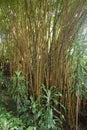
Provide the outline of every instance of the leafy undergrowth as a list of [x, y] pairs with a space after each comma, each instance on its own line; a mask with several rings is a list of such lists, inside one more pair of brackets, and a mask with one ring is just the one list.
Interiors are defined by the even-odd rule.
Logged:
[[4, 106], [0, 106], [0, 130], [35, 130], [37, 129], [33, 126], [28, 126], [28, 128], [26, 128], [25, 124], [23, 122], [20, 118], [14, 116], [12, 112], [8, 112]]
[[[0, 84], [0, 104], [3, 104], [4, 107], [0, 107], [0, 130], [63, 130], [63, 122], [65, 119], [63, 114], [65, 113], [65, 108], [60, 102], [58, 99], [62, 98], [62, 94], [57, 90], [56, 86], [52, 86], [47, 89], [45, 85], [43, 83], [40, 87], [40, 88], [42, 91], [41, 95], [40, 95], [36, 98], [31, 95], [27, 98], [26, 90], [27, 82], [23, 76], [21, 76], [21, 72], [17, 71], [14, 76], [13, 76], [8, 80], [4, 78], [2, 74], [1, 75], [1, 83], [3, 84]], [[61, 107], [62, 113], [60, 110]]]
[[24, 130], [25, 128], [24, 124], [23, 124], [22, 120], [14, 116], [13, 116], [12, 112], [6, 112], [8, 111], [4, 108], [6, 107], [0, 106], [0, 130]]

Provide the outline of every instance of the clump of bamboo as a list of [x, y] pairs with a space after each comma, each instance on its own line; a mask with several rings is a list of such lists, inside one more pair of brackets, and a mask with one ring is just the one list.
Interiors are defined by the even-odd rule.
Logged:
[[8, 36], [8, 48], [9, 52], [10, 68], [11, 74], [12, 72], [13, 74], [14, 70], [21, 70], [26, 78], [29, 82], [29, 86], [28, 88], [30, 93], [34, 96], [38, 96], [41, 92], [40, 87], [41, 83], [43, 83], [48, 87], [53, 85], [57, 86], [59, 90], [63, 95], [63, 100], [61, 101], [65, 106], [67, 110], [67, 121], [69, 125], [74, 125], [75, 123], [75, 106], [76, 102], [75, 101], [72, 97], [70, 90], [72, 86], [72, 81], [70, 77], [72, 73], [70, 60], [66, 58], [67, 56], [67, 51], [70, 47], [72, 44], [72, 39], [74, 36], [77, 23], [83, 12], [83, 8], [85, 4], [85, 2], [81, 0], [77, 0], [76, 2], [75, 0], [69, 1], [71, 0], [58, 1], [42, 0], [44, 1], [38, 0], [29, 1], [27, 0], [18, 0], [16, 4], [9, 3], [9, 6], [3, 6], [4, 12], [6, 13], [9, 23], [9, 27], [10, 33]]

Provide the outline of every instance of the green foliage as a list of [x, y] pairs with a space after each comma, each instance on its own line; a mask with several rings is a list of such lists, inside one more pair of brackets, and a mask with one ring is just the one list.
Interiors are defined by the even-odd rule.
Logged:
[[86, 44], [87, 40], [85, 43], [85, 39], [80, 33], [79, 35], [83, 37], [79, 37], [74, 41], [75, 43], [70, 51], [70, 57], [72, 65], [71, 69], [72, 73], [71, 77], [72, 83], [72, 93], [74, 96], [75, 98], [76, 96], [76, 130], [78, 129], [78, 120], [79, 118], [78, 119], [80, 104], [81, 100], [84, 96], [86, 99], [87, 90], [85, 89], [87, 89], [85, 85], [85, 67], [87, 58], [86, 54], [87, 56], [87, 51], [86, 46], [87, 48], [87, 42]]
[[42, 95], [38, 96], [39, 97], [35, 100], [31, 95], [30, 98], [30, 109], [33, 115], [33, 119], [35, 119], [30, 122], [39, 129], [38, 128], [46, 130], [55, 130], [59, 129], [57, 130], [61, 129], [59, 130], [63, 129], [62, 126], [63, 120], [64, 122], [64, 117], [62, 113], [57, 109], [55, 109], [57, 108], [53, 106], [57, 105], [56, 106], [58, 105], [62, 107], [64, 109], [65, 109], [63, 105], [58, 101], [58, 97], [61, 97], [62, 96], [61, 93], [57, 92], [55, 89], [55, 87], [50, 87], [52, 88], [46, 89], [47, 88], [43, 85], [41, 85], [41, 86], [43, 93]]
[[79, 94], [80, 98], [84, 96], [86, 92], [85, 81], [85, 70], [86, 66], [85, 68], [87, 58], [86, 54], [87, 56], [86, 44], [84, 40], [84, 38], [79, 38], [74, 41], [75, 43], [72, 48], [70, 52], [70, 57], [72, 65], [71, 69], [72, 73], [71, 77], [73, 82], [72, 85], [72, 90], [73, 94], [77, 96], [79, 92]]
[[30, 126], [26, 129], [29, 130], [36, 130], [36, 127]]
[[[42, 94], [35, 98], [32, 96], [31, 95], [29, 99], [27, 99], [27, 94], [26, 90], [27, 82], [24, 78], [25, 77], [21, 76], [21, 72], [20, 71], [16, 71], [14, 76], [11, 77], [7, 86], [8, 95], [10, 95], [15, 102], [16, 100], [17, 110], [17, 114], [19, 118], [15, 118], [8, 112], [1, 108], [0, 108], [2, 112], [1, 117], [1, 121], [0, 119], [1, 124], [1, 128], [4, 127], [6, 127], [6, 130], [10, 129], [12, 130], [16, 129], [18, 130], [22, 130], [23, 128], [23, 124], [25, 124], [26, 129], [29, 130], [37, 130], [41, 129], [48, 130], [60, 130], [64, 129], [62, 127], [63, 124], [62, 124], [64, 120], [64, 116], [63, 115], [58, 108], [60, 108], [60, 107], [64, 110], [65, 110], [64, 106], [58, 101], [59, 97], [62, 98], [62, 94], [56, 90], [56, 87], [51, 87], [48, 89], [45, 88], [47, 87], [42, 84], [41, 86]], [[0, 78], [2, 79], [2, 72]], [[22, 127], [21, 124], [23, 121]], [[5, 96], [4, 94], [3, 96]], [[22, 121], [21, 123], [21, 119]], [[19, 125], [20, 127], [18, 127]], [[4, 126], [5, 125], [7, 126]]]
[[17, 110], [19, 114], [21, 111], [22, 106], [24, 101], [25, 101], [27, 97], [26, 98], [27, 92], [26, 91], [27, 83], [24, 77], [25, 76], [21, 76], [21, 72], [20, 71], [16, 71], [14, 77], [13, 75], [10, 79], [10, 84], [8, 86], [8, 92], [16, 102], [17, 104]]
[[7, 112], [5, 108], [0, 106], [0, 129], [3, 130], [24, 130], [24, 125], [20, 119], [13, 116], [12, 113], [8, 112]]
[[[42, 98], [43, 103], [42, 105], [44, 109], [43, 110], [43, 117], [42, 115], [40, 124], [41, 125], [43, 129], [54, 129], [52, 130], [56, 129], [54, 130], [58, 129], [62, 129], [61, 126], [62, 128], [62, 124], [64, 120], [64, 117], [62, 113], [58, 110], [58, 106], [63, 107], [61, 108], [65, 109], [63, 105], [58, 101], [58, 97], [62, 97], [62, 94], [61, 93], [57, 91], [55, 86], [53, 86], [48, 89], [45, 89], [47, 88], [43, 85], [41, 86], [44, 94], [43, 93]], [[45, 102], [45, 106], [44, 104]], [[55, 106], [57, 107], [54, 107]]]

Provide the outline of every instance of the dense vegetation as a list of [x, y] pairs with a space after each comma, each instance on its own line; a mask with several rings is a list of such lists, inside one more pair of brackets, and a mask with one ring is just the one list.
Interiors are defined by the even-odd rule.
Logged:
[[87, 115], [86, 102], [87, 90], [87, 67], [87, 35], [87, 26], [86, 22], [87, 18], [87, 4], [86, 0], [17, 0], [13, 0], [4, 1], [6, 0], [1, 0], [0, 7], [0, 72], [0, 99], [1, 97], [0, 106], [0, 117], [1, 115], [0, 124], [0, 129], [3, 130], [62, 130], [66, 130], [79, 129], [79, 119], [85, 119]]

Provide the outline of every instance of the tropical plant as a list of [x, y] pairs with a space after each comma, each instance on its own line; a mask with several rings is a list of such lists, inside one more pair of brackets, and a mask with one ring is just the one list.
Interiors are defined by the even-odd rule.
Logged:
[[[81, 100], [84, 96], [85, 98], [86, 93], [87, 93], [85, 85], [85, 75], [84, 77], [85, 73], [84, 69], [85, 67], [86, 62], [87, 56], [86, 58], [87, 52], [87, 51], [85, 47], [86, 45], [84, 42], [85, 42], [83, 38], [81, 37], [80, 39], [80, 37], [75, 40], [75, 45], [73, 47], [73, 53], [71, 54], [72, 64], [73, 71], [72, 74], [72, 78], [73, 82], [72, 87], [72, 92], [74, 96], [75, 94], [76, 98], [76, 130], [78, 129], [78, 124], [79, 126], [78, 122], [79, 118], [78, 120], [78, 115], [80, 111], [80, 106]], [[85, 44], [83, 46], [82, 42], [83, 43]]]
[[27, 90], [26, 92], [27, 83], [24, 77], [25, 76], [21, 76], [21, 71], [15, 71], [15, 75], [10, 78], [10, 81], [8, 87], [8, 92], [15, 101], [16, 101], [17, 105], [17, 112], [20, 113], [22, 109], [22, 106], [24, 102], [27, 98]]
[[57, 109], [56, 109], [55, 105], [58, 106], [62, 107], [64, 109], [66, 108], [58, 101], [58, 97], [62, 97], [62, 94], [61, 93], [56, 91], [55, 87], [51, 87], [48, 89], [46, 89], [45, 85], [42, 84], [41, 87], [42, 91], [42, 95], [38, 96], [39, 97], [35, 100], [31, 95], [30, 98], [30, 109], [33, 115], [33, 117], [32, 124], [37, 127], [37, 129], [41, 128], [39, 129], [49, 130], [47, 129], [52, 130], [63, 129], [62, 126], [63, 126], [62, 124], [64, 120], [64, 115]]
[[50, 129], [56, 130], [63, 129], [63, 124], [62, 124], [64, 120], [64, 116], [60, 111], [59, 109], [58, 111], [58, 107], [61, 107], [64, 111], [65, 109], [65, 108], [60, 102], [58, 99], [60, 98], [58, 97], [62, 97], [62, 94], [59, 92], [57, 90], [55, 86], [53, 86], [48, 89], [46, 89], [46, 87], [42, 84], [41, 88], [42, 88], [43, 93], [42, 98], [42, 103], [43, 113], [41, 119], [41, 121], [39, 122], [42, 128], [42, 129], [46, 130], [44, 129], [48, 130], [46, 129], [52, 130]]

